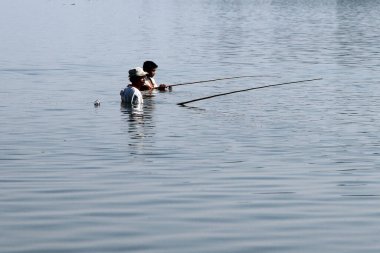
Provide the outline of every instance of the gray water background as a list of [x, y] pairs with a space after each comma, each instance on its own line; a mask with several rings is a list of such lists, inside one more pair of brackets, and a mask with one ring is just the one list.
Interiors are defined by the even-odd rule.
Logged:
[[[380, 2], [373, 0], [234, 0], [155, 1], [3, 0], [0, 6], [0, 253], [87, 252], [380, 252], [380, 107]], [[157, 93], [145, 98], [144, 113], [132, 114], [120, 105], [119, 91], [128, 83], [128, 69], [141, 65], [144, 60], [154, 60], [159, 66], [156, 81], [169, 84], [243, 75], [258, 75], [253, 78], [230, 80], [176, 87], [172, 92]], [[197, 102], [181, 107], [175, 103], [218, 93], [259, 86], [319, 77], [324, 80], [244, 92]], [[95, 99], [101, 100], [101, 107], [92, 106]]]

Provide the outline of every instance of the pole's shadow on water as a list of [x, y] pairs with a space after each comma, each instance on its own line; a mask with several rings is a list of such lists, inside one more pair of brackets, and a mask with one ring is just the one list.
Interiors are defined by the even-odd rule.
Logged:
[[180, 107], [191, 110], [200, 111], [206, 111], [206, 109], [197, 107], [195, 106], [181, 105], [178, 106]]

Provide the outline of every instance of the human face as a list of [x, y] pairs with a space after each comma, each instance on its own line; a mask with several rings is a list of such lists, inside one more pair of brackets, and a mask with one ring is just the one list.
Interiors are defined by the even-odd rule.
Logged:
[[147, 70], [148, 76], [149, 77], [154, 77], [156, 72], [156, 68], [153, 69], [148, 71]]
[[140, 87], [143, 86], [145, 82], [145, 76], [140, 77], [136, 76], [134, 77], [131, 79], [130, 79], [132, 83], [132, 86], [137, 87], [138, 89], [142, 88]]
[[139, 86], [141, 86], [145, 84], [145, 76], [140, 77], [138, 78], [138, 82]]

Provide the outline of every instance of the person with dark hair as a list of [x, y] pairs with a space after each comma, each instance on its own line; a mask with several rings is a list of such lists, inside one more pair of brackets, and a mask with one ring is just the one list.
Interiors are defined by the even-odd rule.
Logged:
[[142, 90], [149, 90], [158, 89], [162, 91], [163, 91], [168, 87], [164, 84], [158, 85], [157, 84], [154, 78], [158, 65], [152, 61], [145, 61], [143, 64], [143, 70], [148, 73], [147, 74], [145, 81], [145, 83], [142, 88]]
[[140, 91], [144, 85], [147, 74], [141, 67], [136, 67], [136, 68], [129, 70], [129, 79], [132, 83], [125, 88], [125, 89], [120, 91], [121, 100], [123, 104], [130, 105], [140, 105], [143, 103], [143, 99], [142, 95]]

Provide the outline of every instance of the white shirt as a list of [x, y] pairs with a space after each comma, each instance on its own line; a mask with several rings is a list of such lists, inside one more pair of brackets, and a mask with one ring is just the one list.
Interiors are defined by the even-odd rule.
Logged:
[[124, 90], [121, 94], [120, 93], [121, 97], [122, 102], [131, 105], [139, 105], [143, 103], [143, 98], [141, 92], [136, 88], [132, 86], [129, 86], [124, 89]]

